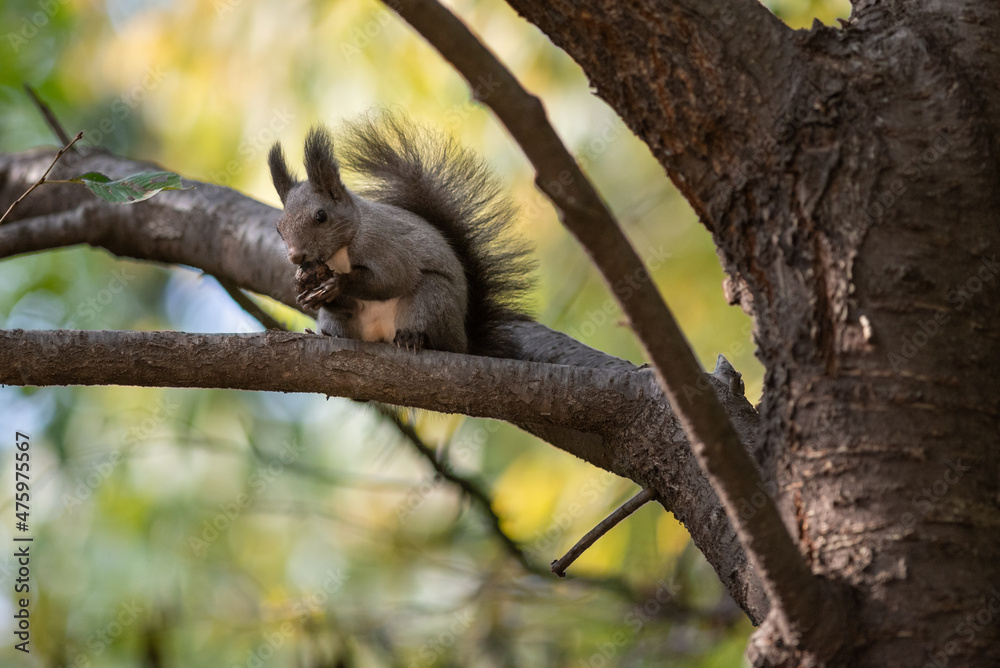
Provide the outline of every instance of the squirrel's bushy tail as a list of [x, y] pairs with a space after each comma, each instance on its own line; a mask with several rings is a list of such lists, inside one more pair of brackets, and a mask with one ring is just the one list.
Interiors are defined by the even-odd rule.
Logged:
[[338, 157], [347, 169], [358, 174], [362, 180], [358, 189], [363, 196], [408, 210], [431, 223], [448, 239], [464, 267], [468, 285], [468, 306], [466, 326], [471, 354], [513, 358], [517, 352], [516, 342], [503, 324], [510, 321], [528, 319], [522, 302], [532, 284], [533, 263], [530, 259], [528, 245], [511, 232], [516, 209], [494, 174], [480, 158], [451, 139], [418, 126], [395, 114], [383, 113], [347, 124], [339, 140]]

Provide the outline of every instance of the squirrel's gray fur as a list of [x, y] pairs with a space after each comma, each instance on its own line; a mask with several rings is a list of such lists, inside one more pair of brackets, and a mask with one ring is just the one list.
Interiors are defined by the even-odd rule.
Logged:
[[297, 181], [289, 171], [279, 143], [272, 145], [268, 158], [272, 179], [285, 209], [277, 224], [293, 263], [323, 262], [335, 270], [336, 298], [322, 304], [319, 316], [320, 331], [333, 336], [393, 342], [400, 346], [497, 356], [516, 356], [517, 346], [503, 323], [527, 317], [518, 305], [530, 285], [531, 264], [525, 244], [510, 234], [515, 210], [495, 177], [477, 156], [456, 144], [390, 113], [347, 124], [343, 138], [338, 139], [339, 158], [347, 169], [361, 177], [357, 193], [344, 185], [330, 132], [318, 126], [307, 135], [304, 160], [308, 181]]

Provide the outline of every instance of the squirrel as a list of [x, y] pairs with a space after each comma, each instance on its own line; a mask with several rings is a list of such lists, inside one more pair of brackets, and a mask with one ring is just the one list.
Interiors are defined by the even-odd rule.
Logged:
[[[497, 357], [516, 357], [517, 344], [505, 322], [529, 319], [520, 303], [531, 285], [532, 264], [526, 244], [511, 232], [516, 210], [492, 172], [480, 158], [451, 139], [422, 128], [397, 115], [386, 113], [347, 124], [335, 157], [333, 137], [324, 126], [313, 127], [307, 135], [303, 157], [308, 179], [300, 182], [290, 173], [279, 141], [271, 147], [268, 159], [272, 180], [284, 207], [276, 227], [287, 247], [289, 260], [297, 266], [298, 304], [319, 310], [318, 325], [323, 335], [384, 342], [417, 352], [424, 348]], [[340, 165], [361, 177], [357, 192], [347, 188], [341, 178]]]

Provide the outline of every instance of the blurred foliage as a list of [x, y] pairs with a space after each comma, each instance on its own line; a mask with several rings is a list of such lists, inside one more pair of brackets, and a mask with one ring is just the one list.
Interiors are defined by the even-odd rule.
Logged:
[[[390, 423], [366, 406], [313, 396], [115, 387], [39, 389], [0, 387], [3, 523], [0, 539], [13, 546], [13, 451], [15, 430], [31, 435], [32, 654], [12, 649], [14, 559], [8, 549], [0, 559], [3, 666], [739, 666], [749, 626], [726, 600], [717, 579], [674, 518], [649, 505], [586, 552], [565, 581], [529, 573], [508, 556], [480, 514], [454, 488], [439, 480]], [[492, 159], [523, 207], [523, 233], [537, 245], [541, 268], [535, 301], [538, 318], [600, 349], [639, 362], [643, 356], [604, 284], [538, 192], [518, 150], [437, 54], [380, 5], [370, 1], [261, 3], [134, 0], [6, 0], [0, 7], [4, 51], [0, 79], [0, 151], [19, 151], [54, 141], [20, 86], [33, 84], [71, 133], [85, 129], [88, 141], [127, 156], [151, 160], [191, 178], [227, 184], [277, 206], [264, 166], [264, 149], [279, 137], [296, 161], [307, 126], [353, 116], [375, 106], [404, 107], [413, 117], [445, 128]], [[645, 149], [602, 102], [590, 95], [585, 77], [566, 56], [500, 2], [463, 0], [456, 9], [531, 89], [542, 96], [557, 127], [620, 217], [706, 366], [722, 351], [745, 375], [750, 398], [759, 395], [761, 380], [745, 316], [723, 303], [720, 268], [709, 236]], [[17, 258], [0, 263], [0, 315], [6, 328], [166, 329], [233, 332], [260, 329], [213, 281], [188, 270], [120, 260], [93, 249], [68, 249]], [[503, 525], [541, 570], [636, 489], [504, 425], [454, 416], [410, 413], [419, 432], [453, 467], [489, 488]], [[773, 0], [770, 7], [794, 28], [847, 15], [848, 2]], [[571, 576], [623, 581], [628, 591]]]

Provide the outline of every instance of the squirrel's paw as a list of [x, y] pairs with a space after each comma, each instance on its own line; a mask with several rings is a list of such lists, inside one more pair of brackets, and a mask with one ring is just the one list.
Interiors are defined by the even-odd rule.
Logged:
[[296, 272], [295, 279], [295, 284], [298, 291], [297, 301], [302, 307], [318, 310], [320, 306], [332, 301], [340, 294], [339, 275], [323, 262], [315, 261], [309, 261], [301, 264]]
[[323, 305], [335, 299], [340, 293], [338, 277], [336, 276], [325, 281], [317, 287], [302, 292], [296, 297], [299, 304], [306, 308], [317, 310]]
[[412, 330], [398, 329], [393, 341], [398, 348], [404, 348], [408, 351], [418, 352], [428, 345], [429, 340], [425, 333]]

